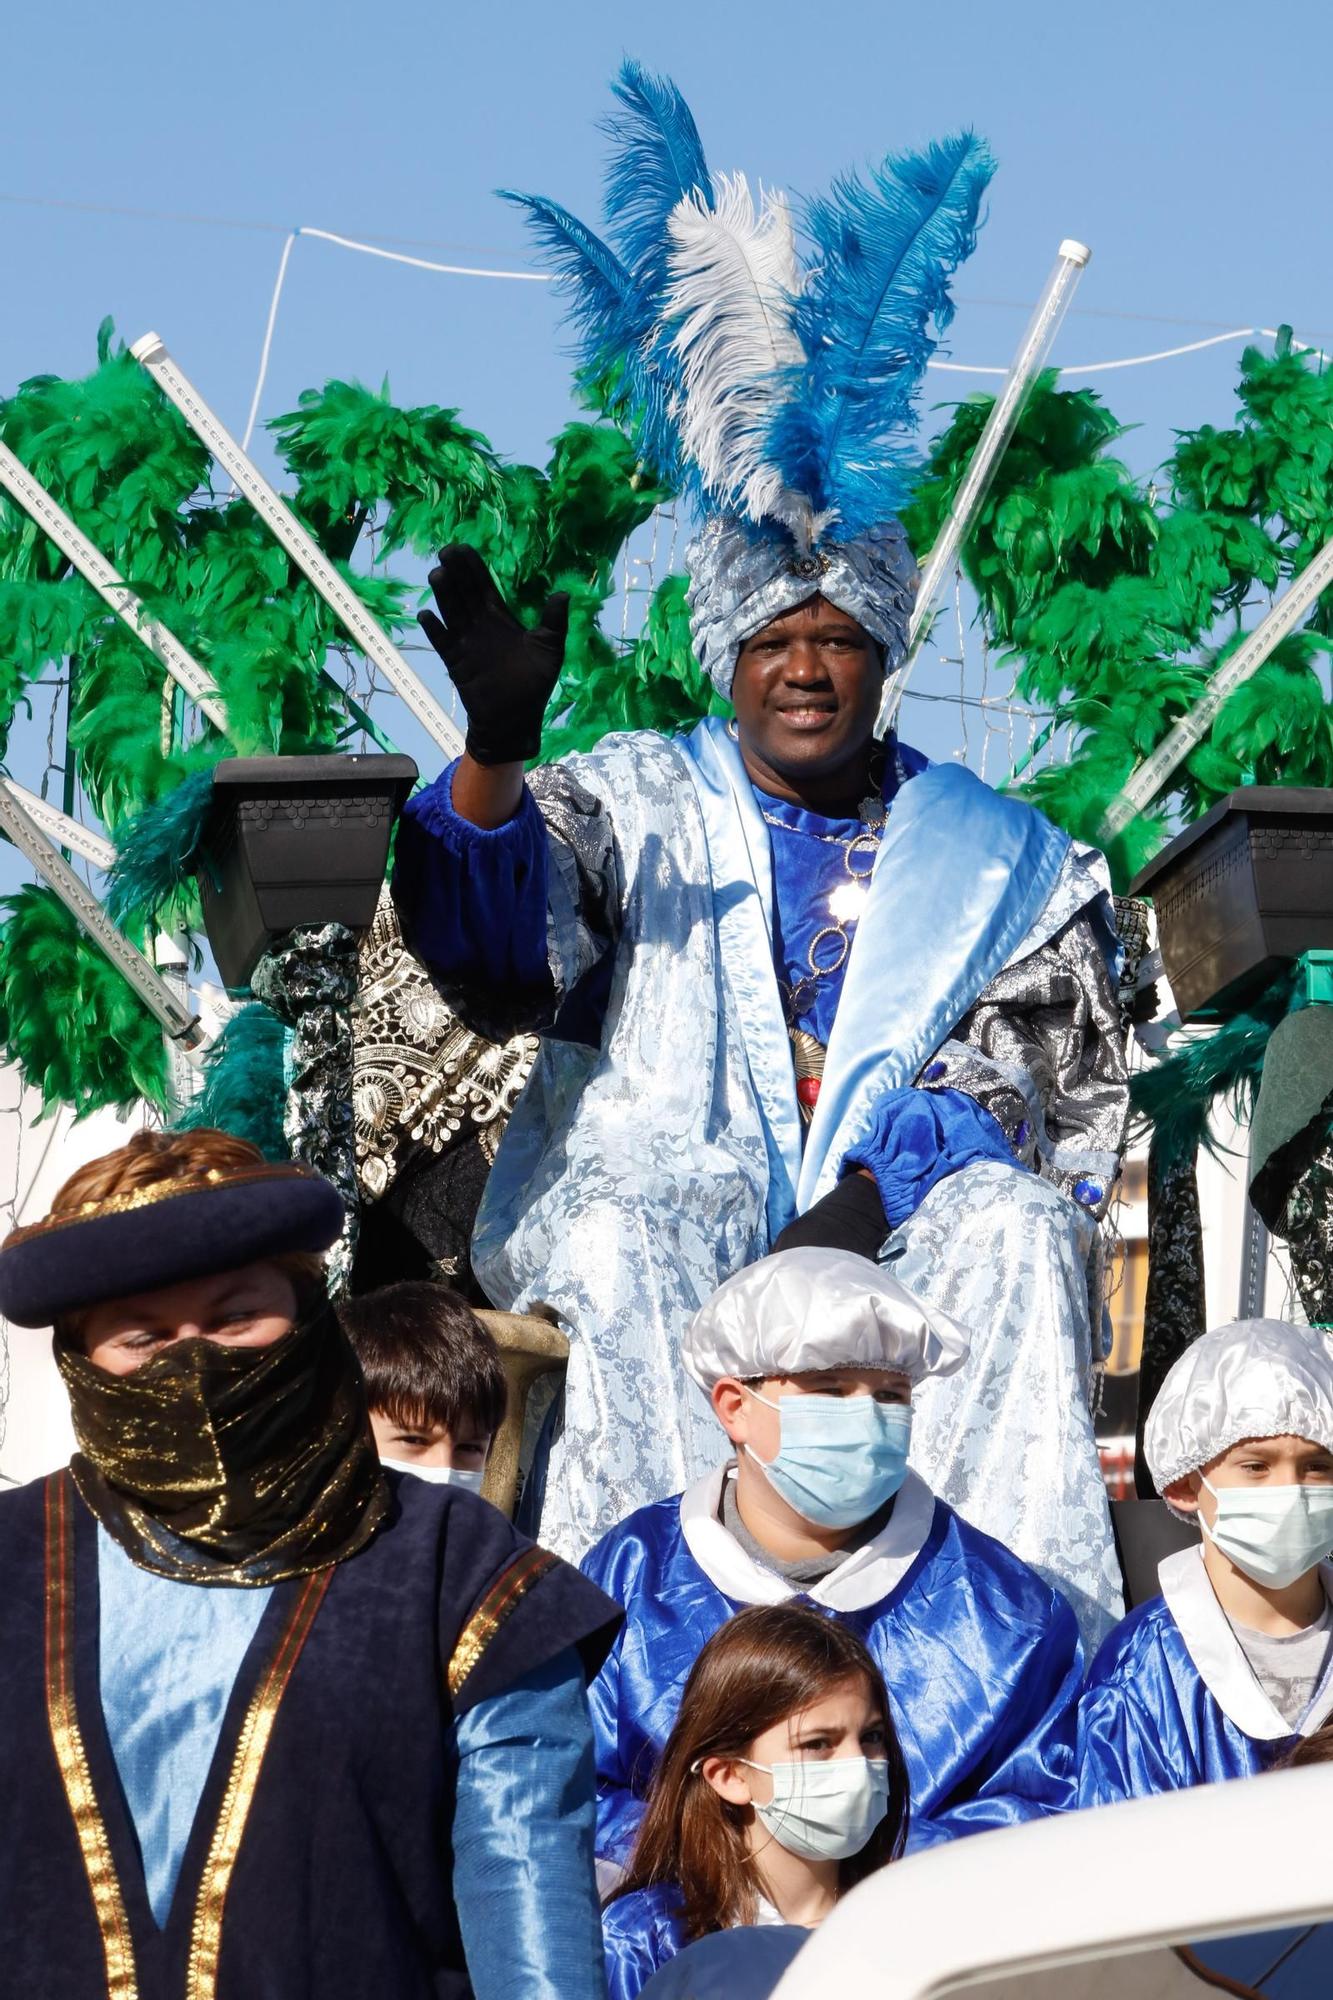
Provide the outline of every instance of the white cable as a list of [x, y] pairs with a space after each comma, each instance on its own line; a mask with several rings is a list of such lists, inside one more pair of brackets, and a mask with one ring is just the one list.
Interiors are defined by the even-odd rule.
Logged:
[[299, 226], [289, 233], [284, 244], [269, 310], [258, 372], [247, 421], [241, 440], [242, 449], [248, 451], [257, 418], [267, 373], [277, 314], [292, 250], [298, 237], [313, 237], [361, 253], [433, 272], [474, 278], [528, 282], [550, 282], [550, 274], [462, 266], [428, 260], [345, 237], [336, 233], [309, 226]]
[[350, 239], [338, 234], [313, 227], [300, 226], [295, 233], [304, 236], [318, 238], [355, 251], [426, 270], [445, 274], [495, 280], [550, 283], [553, 277], [548, 273], [462, 266], [422, 259], [375, 245]]
[[[1226, 342], [1258, 336], [1277, 338], [1278, 329], [1265, 327], [1242, 327], [1165, 350], [1090, 364], [1063, 363], [1060, 372], [1065, 375], [1080, 375], [1149, 364], [1191, 353]], [[931, 360], [926, 365], [931, 370], [989, 376], [1003, 376], [1009, 372], [1004, 368]], [[1297, 351], [1317, 354], [1321, 360], [1328, 358], [1323, 349], [1293, 339], [1292, 345]]]
[[300, 230], [293, 230], [287, 237], [281, 255], [279, 268], [271, 300], [262, 347], [258, 373], [242, 440], [242, 449], [248, 450], [256, 421], [267, 373], [278, 307], [285, 281], [289, 260]]

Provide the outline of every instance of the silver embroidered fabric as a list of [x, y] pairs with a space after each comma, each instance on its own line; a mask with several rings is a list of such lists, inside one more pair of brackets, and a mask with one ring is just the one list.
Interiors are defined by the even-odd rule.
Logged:
[[1007, 1545], [1067, 1597], [1077, 1617], [1088, 1658], [1125, 1611], [1087, 1391], [1093, 1355], [1087, 1277], [1096, 1224], [1090, 1214], [1038, 1176], [996, 1161], [971, 1166], [936, 1185], [906, 1224], [891, 1236], [881, 1256], [894, 1277], [970, 1329], [972, 1344], [962, 1370], [950, 1377], [927, 1380], [915, 1392], [911, 1464], [932, 1489], [968, 1521]]
[[739, 646], [771, 621], [817, 594], [855, 619], [884, 646], [890, 671], [906, 657], [908, 626], [919, 576], [901, 524], [893, 519], [870, 534], [845, 543], [819, 541], [809, 553], [800, 553], [790, 538], [762, 539], [738, 520], [713, 519], [686, 551], [692, 638], [697, 657], [719, 692], [729, 698]]
[[[703, 818], [682, 751], [656, 735], [624, 734], [534, 774], [533, 787], [550, 833], [548, 941], [554, 1008], [569, 988], [624, 933], [633, 946], [618, 954], [601, 1051], [546, 1038], [488, 1180], [473, 1240], [473, 1267], [496, 1305], [516, 1311], [542, 1299], [559, 1310], [571, 1340], [562, 1429], [552, 1445], [540, 1531], [543, 1544], [573, 1559], [633, 1508], [681, 1489], [716, 1462], [718, 1432], [710, 1408], [680, 1365], [680, 1339], [687, 1321], [720, 1282], [764, 1250], [767, 1148], [740, 1034], [739, 1012], [721, 970]], [[614, 801], [613, 820], [597, 800]]]
[[[473, 1238], [473, 1267], [496, 1305], [517, 1311], [543, 1299], [559, 1311], [572, 1341], [562, 1430], [553, 1443], [539, 1535], [555, 1552], [575, 1559], [631, 1509], [678, 1490], [716, 1462], [716, 1420], [679, 1365], [683, 1326], [723, 1278], [766, 1250], [767, 1150], [745, 1048], [741, 1010], [721, 967], [706, 832], [683, 750], [657, 735], [625, 733], [533, 774], [530, 782], [548, 830], [548, 996], [537, 1019], [524, 996], [521, 1020], [508, 1018], [502, 993], [449, 993], [468, 1024], [496, 1036], [549, 1026], [568, 990], [610, 951], [616, 959], [601, 1050], [545, 1038], [495, 1161]], [[929, 1214], [957, 1202], [967, 1174], [941, 1184], [907, 1228], [939, 1301], [956, 1284], [986, 1360], [967, 1372], [981, 1401], [942, 1419], [954, 1431], [975, 1425], [983, 1445], [1010, 1371], [1015, 1389], [1005, 1425], [1023, 1425], [1031, 1379], [1054, 1383], [1031, 1408], [1062, 1411], [1047, 1454], [1007, 1468], [1006, 1522], [979, 1521], [1003, 1539], [1021, 1494], [1044, 1525], [1033, 1546], [1075, 1542], [1098, 1574], [1111, 1544], [1090, 1483], [1100, 1480], [1085, 1397], [1090, 1354], [1087, 1270], [1095, 1218], [1037, 1177], [1003, 1166], [979, 1168], [1017, 1198], [929, 1236]], [[1097, 883], [1073, 853], [1013, 970], [1037, 1011], [1067, 972], [1057, 934]], [[1077, 1441], [1071, 1526], [1055, 1531], [1060, 1483], [1052, 1469], [1067, 1430]], [[963, 1041], [960, 1047], [991, 1089], [997, 1060]], [[965, 1246], [972, 1230], [981, 1246], [949, 1265], [954, 1229]], [[989, 988], [970, 1018], [999, 1023]], [[1033, 1047], [1043, 1052], [1056, 1028], [1040, 1022]], [[1084, 1024], [1102, 1023], [1100, 998]]]
[[925, 1066], [917, 1083], [929, 1090], [957, 1089], [966, 1092], [997, 1118], [1019, 1158], [1099, 1218], [1107, 1211], [1118, 1172], [1128, 1103], [1125, 1049], [1116, 988], [1091, 918], [1078, 915], [1048, 941], [999, 972], [952, 1035]]
[[353, 1086], [357, 1175], [363, 1201], [378, 1201], [408, 1163], [425, 1153], [438, 1154], [453, 1144], [464, 1127], [476, 1135], [488, 1160], [493, 1160], [508, 1119], [537, 1053], [536, 1037], [520, 1034], [497, 1044], [465, 1028], [405, 943], [388, 884], [381, 892], [374, 920], [359, 945], [358, 984], [353, 1019], [355, 1042]]

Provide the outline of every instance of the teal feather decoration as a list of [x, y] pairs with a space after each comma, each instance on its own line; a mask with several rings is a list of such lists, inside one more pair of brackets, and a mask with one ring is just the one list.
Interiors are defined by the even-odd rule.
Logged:
[[142, 810], [119, 832], [117, 858], [109, 872], [105, 906], [113, 921], [123, 926], [132, 921], [149, 922], [180, 898], [182, 890], [188, 893], [213, 805], [213, 776], [212, 767], [194, 772], [158, 801]]
[[232, 1016], [204, 1059], [204, 1087], [174, 1122], [177, 1130], [216, 1128], [256, 1144], [270, 1162], [292, 1158], [283, 1128], [286, 1093], [284, 1070], [285, 1032], [283, 1025], [265, 1005], [252, 1001]]
[[1211, 1152], [1217, 1149], [1208, 1129], [1209, 1116], [1216, 1102], [1229, 1100], [1244, 1117], [1252, 1110], [1272, 1029], [1303, 1000], [1300, 968], [1288, 968], [1246, 1008], [1206, 1037], [1191, 1036], [1177, 1050], [1131, 1078], [1131, 1108], [1140, 1133], [1151, 1127], [1163, 1170], [1192, 1161], [1201, 1145]]

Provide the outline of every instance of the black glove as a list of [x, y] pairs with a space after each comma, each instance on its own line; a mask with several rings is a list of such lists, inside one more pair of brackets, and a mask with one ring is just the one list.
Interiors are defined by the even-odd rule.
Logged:
[[545, 711], [562, 666], [569, 613], [569, 594], [557, 592], [547, 597], [538, 627], [527, 631], [507, 608], [481, 556], [473, 548], [457, 543], [443, 549], [428, 578], [440, 615], [425, 610], [418, 621], [449, 673], [468, 717], [466, 749], [477, 763], [493, 766], [527, 760], [537, 754]]

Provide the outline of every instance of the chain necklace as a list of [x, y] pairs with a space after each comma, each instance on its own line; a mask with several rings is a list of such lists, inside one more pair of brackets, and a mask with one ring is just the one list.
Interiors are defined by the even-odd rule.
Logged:
[[808, 947], [806, 970], [789, 985], [783, 983], [784, 1006], [789, 1029], [795, 1031], [797, 1022], [814, 1002], [820, 981], [842, 972], [851, 951], [852, 931], [862, 915], [869, 895], [869, 884], [888, 815], [882, 796], [882, 759], [878, 757], [869, 772], [872, 789], [858, 807], [859, 831], [850, 836], [793, 828], [788, 823], [761, 807], [764, 822], [787, 833], [798, 832], [841, 849], [847, 879], [835, 886], [826, 903], [829, 921], [817, 930]]

